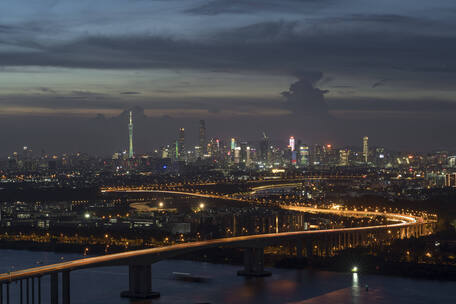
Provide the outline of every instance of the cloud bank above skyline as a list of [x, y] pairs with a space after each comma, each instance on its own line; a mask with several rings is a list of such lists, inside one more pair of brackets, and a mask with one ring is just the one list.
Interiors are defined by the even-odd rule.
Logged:
[[[366, 126], [366, 132], [377, 133], [385, 138], [385, 145], [397, 146], [398, 141], [388, 140], [386, 125], [401, 125], [404, 134], [421, 133], [420, 140], [430, 148], [456, 148], [455, 141], [446, 142], [451, 135], [446, 129], [456, 111], [456, 104], [454, 83], [456, 79], [456, 31], [456, 3], [446, 0], [434, 1], [410, 0], [398, 1], [270, 0], [255, 1], [225, 0], [172, 1], [152, 0], [101, 0], [97, 1], [37, 0], [27, 4], [10, 0], [0, 2], [0, 115], [7, 121], [34, 121], [34, 125], [23, 124], [23, 128], [41, 128], [34, 117], [48, 117], [65, 125], [65, 116], [77, 120], [91, 119], [99, 114], [114, 118], [125, 109], [136, 106], [143, 108], [148, 117], [175, 117], [169, 128], [178, 128], [179, 121], [203, 119], [219, 121], [232, 121], [248, 119], [295, 122], [283, 124], [277, 136], [294, 132], [306, 134], [298, 116], [313, 116], [314, 124], [321, 125], [312, 140], [326, 137], [331, 140], [331, 128], [340, 123], [345, 126], [361, 124], [367, 120], [372, 122], [372, 126]], [[339, 141], [355, 141], [348, 128]], [[11, 130], [24, 137], [18, 141], [28, 141], [25, 130]], [[224, 126], [214, 126], [214, 132], [229, 133]], [[246, 135], [255, 139], [259, 129]], [[87, 136], [78, 137], [76, 132], [75, 139], [83, 143]], [[50, 144], [43, 136], [43, 147]], [[16, 148], [7, 146], [8, 152]], [[435, 131], [428, 135], [430, 127]]]

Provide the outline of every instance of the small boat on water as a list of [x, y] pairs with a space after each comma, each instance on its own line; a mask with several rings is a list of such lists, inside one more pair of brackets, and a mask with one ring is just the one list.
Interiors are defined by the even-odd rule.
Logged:
[[210, 280], [210, 278], [205, 276], [201, 276], [193, 275], [189, 273], [177, 272], [173, 272], [172, 275], [173, 279], [176, 280], [184, 281], [189, 282], [206, 282]]

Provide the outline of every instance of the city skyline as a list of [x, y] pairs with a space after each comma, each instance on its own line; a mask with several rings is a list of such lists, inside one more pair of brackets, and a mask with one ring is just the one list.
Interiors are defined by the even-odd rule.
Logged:
[[[155, 131], [160, 125], [167, 132], [181, 124], [188, 129], [191, 121], [205, 119], [216, 134], [243, 134], [250, 139], [258, 137], [258, 132], [264, 131], [278, 139], [293, 133], [311, 137], [309, 141], [355, 142], [360, 129], [391, 148], [417, 150], [456, 149], [456, 143], [452, 138], [453, 117], [456, 112], [454, 81], [454, 32], [447, 30], [454, 26], [454, 2], [443, 0], [433, 3], [426, 1], [379, 2], [368, 1], [368, 5], [358, 5], [357, 1], [258, 1], [252, 2], [215, 0], [187, 1], [99, 1], [95, 4], [88, 1], [63, 1], [40, 0], [26, 8], [14, 0], [1, 3], [2, 21], [0, 25], [0, 108], [0, 138], [9, 152], [30, 141], [32, 146], [55, 151], [55, 142], [60, 142], [61, 150], [76, 151], [78, 147], [109, 146], [103, 139], [112, 137], [111, 126], [93, 123], [96, 119], [116, 117], [128, 108], [141, 107], [150, 119], [159, 121], [148, 123]], [[151, 141], [161, 141], [161, 134], [149, 132]], [[101, 153], [102, 148], [95, 148], [91, 152]]]
[[[82, 146], [76, 149], [64, 150], [61, 145], [56, 145], [54, 150], [28, 142], [23, 144], [19, 143], [10, 150], [3, 149], [0, 153], [1, 157], [9, 156], [17, 152], [26, 147], [32, 148], [36, 156], [44, 153], [49, 154], [86, 153], [101, 156], [108, 156], [118, 152], [125, 152], [131, 159], [135, 154], [144, 155], [161, 149], [165, 147], [179, 148], [182, 145], [186, 145], [185, 149], [203, 155], [208, 146], [204, 145], [201, 151], [201, 142], [209, 143], [209, 140], [219, 140], [227, 145], [234, 138], [247, 143], [256, 148], [260, 147], [264, 135], [271, 134], [260, 130], [256, 130], [259, 136], [255, 137], [249, 137], [242, 134], [234, 136], [229, 130], [220, 134], [209, 133], [209, 137], [206, 140], [206, 120], [200, 120], [189, 121], [186, 125], [191, 127], [171, 127], [167, 130], [161, 129], [160, 132], [162, 136], [161, 141], [154, 141], [144, 136], [144, 133], [148, 133], [148, 128], [137, 128], [133, 129], [133, 122], [134, 116], [132, 109], [125, 112], [128, 121], [120, 124], [121, 128], [117, 125], [111, 124], [110, 128], [115, 127], [117, 132], [112, 132], [112, 136], [113, 142], [107, 144], [110, 149], [103, 145], [105, 149], [96, 151], [91, 147]], [[299, 134], [299, 132], [290, 132], [291, 136], [287, 135], [284, 137], [267, 137], [270, 144], [276, 147], [283, 149], [291, 145], [292, 140], [295, 145], [295, 149], [299, 151], [298, 142], [307, 146], [312, 146], [319, 145], [324, 146], [328, 145], [340, 149], [352, 148], [361, 153], [365, 159], [365, 141], [368, 136], [363, 136], [347, 142], [343, 142], [339, 140], [327, 139], [321, 139], [310, 136], [294, 136], [294, 134]], [[377, 141], [373, 143], [373, 148], [382, 148], [392, 152], [421, 153], [434, 153], [439, 151], [456, 152], [452, 149], [424, 149], [418, 150], [389, 147], [382, 142]], [[142, 136], [138, 140], [136, 132], [140, 132]], [[176, 124], [176, 126], [180, 126], [183, 124]], [[140, 147], [138, 152], [136, 146]], [[185, 132], [186, 135], [179, 134]], [[123, 136], [118, 136], [120, 132]], [[295, 138], [298, 140], [295, 144]], [[368, 152], [370, 147], [366, 148]], [[165, 134], [170, 136], [163, 136]], [[142, 117], [147, 120], [148, 118]]]

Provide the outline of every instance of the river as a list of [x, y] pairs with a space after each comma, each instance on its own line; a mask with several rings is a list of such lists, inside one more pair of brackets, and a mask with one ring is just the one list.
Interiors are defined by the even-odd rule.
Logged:
[[[268, 268], [274, 274], [270, 277], [249, 279], [237, 276], [236, 272], [241, 266], [212, 264], [200, 262], [176, 260], [166, 260], [152, 265], [153, 290], [162, 293], [159, 299], [138, 301], [133, 303], [170, 304], [215, 303], [246, 304], [276, 304], [281, 303], [304, 304], [317, 303], [321, 304], [354, 303], [358, 304], [365, 303], [374, 304], [399, 303], [403, 304], [412, 303], [456, 303], [456, 282], [436, 281], [386, 276], [320, 271], [299, 270]], [[108, 267], [75, 271], [71, 273], [71, 298], [73, 304], [131, 303], [128, 299], [120, 298], [119, 293], [128, 287], [127, 267]], [[1, 249], [0, 254], [0, 273], [36, 266], [38, 261], [44, 264], [48, 264], [80, 258], [80, 254]], [[185, 272], [211, 278], [209, 282], [201, 283], [178, 281], [172, 279], [172, 272]], [[49, 278], [45, 276], [42, 280], [42, 303], [49, 303]], [[12, 303], [19, 303], [19, 288], [14, 282], [11, 286]]]

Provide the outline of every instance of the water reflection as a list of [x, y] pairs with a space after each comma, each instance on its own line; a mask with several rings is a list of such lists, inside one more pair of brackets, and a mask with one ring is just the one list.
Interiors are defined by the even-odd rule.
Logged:
[[[430, 281], [381, 276], [373, 276], [356, 273], [336, 273], [320, 271], [281, 269], [272, 269], [272, 277], [248, 279], [236, 276], [236, 272], [241, 266], [214, 264], [175, 260], [167, 260], [152, 265], [153, 290], [161, 293], [161, 298], [152, 300], [134, 301], [120, 298], [119, 293], [128, 286], [127, 267], [113, 267], [75, 271], [71, 273], [72, 303], [81, 304], [126, 304], [130, 303], [143, 304], [193, 304], [197, 303], [262, 304], [278, 304], [282, 303], [305, 304], [365, 303], [374, 304], [401, 303], [405, 304], [426, 303], [454, 303], [455, 282]], [[18, 268], [33, 267], [37, 259], [41, 260], [46, 264], [58, 262], [62, 254], [67, 261], [81, 256], [74, 254], [63, 254], [10, 250], [0, 250], [0, 269], [7, 272], [13, 264]], [[213, 278], [209, 283], [199, 283], [171, 280], [172, 271], [186, 272], [201, 276], [207, 276]], [[49, 303], [49, 279], [43, 276], [42, 285], [42, 303]], [[17, 303], [17, 286], [13, 284], [15, 299], [10, 303]], [[369, 283], [369, 291], [365, 290], [365, 283]]]
[[354, 272], [353, 274], [352, 272], [352, 284], [351, 293], [353, 301], [354, 304], [360, 303], [359, 302], [360, 293], [360, 289], [358, 273]]

